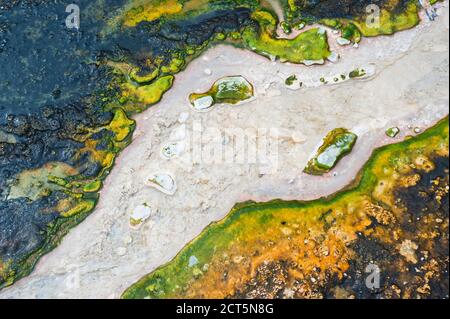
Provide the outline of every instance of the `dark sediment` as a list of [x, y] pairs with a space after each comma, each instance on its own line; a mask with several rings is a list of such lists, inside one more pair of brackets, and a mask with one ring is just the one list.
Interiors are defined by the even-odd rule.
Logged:
[[396, 10], [400, 12], [404, 9], [406, 4], [410, 2], [410, 0], [401, 0], [394, 4], [392, 9], [391, 7], [393, 2], [392, 0], [305, 0], [295, 0], [298, 9], [298, 13], [304, 18], [311, 19], [338, 18], [347, 18], [349, 19], [362, 16], [367, 14], [366, 8], [370, 5], [378, 5], [380, 8], [389, 7], [392, 12]]

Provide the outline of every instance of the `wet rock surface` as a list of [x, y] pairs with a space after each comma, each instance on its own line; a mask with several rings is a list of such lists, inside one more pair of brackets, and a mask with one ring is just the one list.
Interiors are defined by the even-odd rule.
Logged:
[[4, 201], [0, 202], [0, 222], [2, 234], [0, 238], [0, 254], [3, 260], [15, 260], [19, 261], [25, 258], [32, 252], [41, 247], [45, 240], [45, 235], [41, 233], [45, 231], [47, 225], [59, 217], [59, 213], [55, 211], [49, 211], [44, 214], [41, 209], [44, 207], [51, 207], [56, 205], [57, 201], [61, 198], [62, 194], [54, 193], [52, 195], [30, 203], [27, 199], [22, 199], [10, 201]]

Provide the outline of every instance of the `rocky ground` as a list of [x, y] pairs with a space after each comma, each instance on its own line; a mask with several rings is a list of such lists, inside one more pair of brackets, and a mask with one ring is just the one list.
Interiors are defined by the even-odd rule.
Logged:
[[[430, 126], [448, 114], [448, 9], [446, 5], [439, 10], [440, 17], [434, 22], [426, 21], [415, 29], [399, 33], [389, 38], [364, 39], [359, 48], [339, 48], [341, 61], [315, 67], [306, 67], [272, 62], [254, 54], [226, 46], [219, 46], [207, 52], [176, 77], [175, 85], [160, 104], [135, 117], [137, 129], [132, 145], [120, 156], [112, 173], [107, 180], [97, 209], [86, 221], [65, 237], [60, 246], [41, 260], [33, 274], [1, 292], [0, 297], [77, 298], [114, 298], [143, 275], [172, 259], [180, 249], [210, 223], [224, 217], [235, 203], [246, 200], [289, 199], [312, 199], [333, 193], [349, 184], [376, 146], [401, 140], [407, 135], [414, 134]], [[237, 106], [219, 105], [207, 113], [198, 113], [191, 108], [187, 99], [191, 92], [206, 92], [216, 79], [230, 75], [242, 75], [254, 85], [257, 94], [253, 101]], [[344, 127], [358, 134], [359, 139], [351, 155], [345, 158], [332, 173], [319, 178], [303, 174], [302, 170], [324, 135], [336, 127]], [[228, 149], [236, 155], [242, 155], [246, 149], [235, 148], [229, 129], [269, 129], [256, 134], [257, 141], [267, 140], [271, 148], [253, 163], [247, 161], [213, 162], [198, 159], [195, 154], [201, 144], [204, 148]], [[370, 77], [334, 85], [325, 85], [293, 91], [285, 87], [285, 79], [295, 72], [305, 82], [352, 71], [359, 66], [376, 70]], [[146, 178], [156, 172], [170, 172], [177, 184], [177, 192], [172, 197], [145, 185]], [[139, 227], [130, 227], [130, 215], [136, 207], [143, 204], [151, 206], [151, 216]], [[171, 142], [185, 147], [178, 158], [167, 159], [161, 156], [161, 148]], [[399, 127], [402, 133], [395, 139], [386, 138], [384, 131], [391, 126]], [[215, 136], [212, 127], [220, 131], [220, 136]], [[263, 157], [273, 159], [269, 166]], [[250, 147], [265, 145], [249, 142]]]

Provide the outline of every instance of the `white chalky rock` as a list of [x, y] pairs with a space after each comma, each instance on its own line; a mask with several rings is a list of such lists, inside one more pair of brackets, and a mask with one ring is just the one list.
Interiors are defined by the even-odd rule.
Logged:
[[347, 39], [340, 37], [335, 41], [339, 44], [339, 45], [344, 46], [351, 44], [351, 41]]
[[130, 217], [130, 222], [132, 226], [138, 226], [142, 224], [144, 222], [150, 217], [152, 213], [152, 210], [148, 205], [144, 204], [136, 207], [133, 211]]
[[210, 69], [205, 69], [204, 71], [205, 75], [209, 76], [212, 75], [212, 70]]
[[318, 32], [320, 35], [326, 34], [326, 29], [323, 27], [319, 27]]
[[326, 62], [322, 59], [318, 60], [304, 60], [303, 63], [305, 66], [319, 65], [322, 65]]
[[161, 154], [164, 158], [169, 159], [179, 156], [184, 152], [185, 146], [184, 142], [179, 141], [181, 142], [176, 142], [167, 144], [162, 148], [161, 153]]
[[193, 267], [199, 263], [199, 260], [196, 258], [198, 257], [192, 256], [189, 258], [189, 262], [188, 265], [190, 268]]
[[158, 190], [168, 195], [174, 195], [177, 189], [177, 187], [176, 183], [174, 179], [170, 174], [162, 173], [158, 173], [150, 176], [147, 180], [145, 184], [150, 187], [153, 187]]
[[339, 59], [340, 58], [339, 54], [338, 54], [335, 52], [331, 52], [330, 56], [326, 59], [329, 59], [327, 60], [333, 63], [336, 63]]
[[213, 105], [214, 105], [214, 101], [213, 97], [208, 95], [208, 96], [201, 97], [194, 101], [193, 106], [196, 111], [198, 111], [202, 112], [210, 110]]

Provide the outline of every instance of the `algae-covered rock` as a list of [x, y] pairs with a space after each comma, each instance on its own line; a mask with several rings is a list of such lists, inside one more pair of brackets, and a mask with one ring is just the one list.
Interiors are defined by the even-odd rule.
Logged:
[[341, 37], [348, 40], [351, 42], [355, 43], [359, 43], [361, 40], [361, 34], [357, 27], [353, 24], [350, 23], [342, 27], [341, 31], [342, 33]]
[[99, 191], [100, 190], [102, 186], [102, 182], [98, 180], [95, 180], [87, 184], [83, 187], [83, 191], [87, 193], [94, 193]]
[[199, 111], [203, 111], [211, 108], [216, 103], [236, 104], [254, 97], [254, 89], [251, 83], [242, 76], [230, 76], [219, 79], [208, 92], [199, 94], [195, 93], [191, 94], [189, 98], [190, 102], [195, 109]]
[[316, 156], [310, 160], [304, 171], [306, 173], [314, 175], [321, 175], [330, 171], [334, 168], [341, 158], [351, 152], [357, 139], [357, 135], [343, 128], [339, 128], [332, 131], [325, 137], [324, 142], [317, 152]]
[[352, 42], [350, 40], [342, 37], [341, 37], [336, 40], [339, 45], [342, 46], [348, 45]]
[[283, 22], [280, 23], [280, 26], [285, 34], [291, 34], [292, 32], [292, 27], [288, 23], [283, 21]]
[[393, 127], [386, 130], [386, 135], [389, 137], [394, 138], [400, 133], [400, 129], [397, 127]]
[[232, 77], [226, 77], [219, 80], [215, 83], [212, 89], [213, 96], [216, 102], [220, 103], [224, 103], [235, 104], [253, 97], [254, 91], [253, 87], [244, 77], [240, 76], [234, 76]]
[[193, 104], [194, 108], [198, 111], [206, 111], [210, 109], [215, 103], [214, 99], [213, 97], [209, 95], [204, 95], [206, 96], [199, 97], [194, 100], [193, 99]]
[[366, 76], [367, 73], [365, 69], [359, 68], [357, 68], [349, 73], [349, 77], [352, 79], [357, 78], [361, 78], [365, 76]]
[[298, 80], [296, 75], [292, 75], [290, 76], [285, 80], [285, 84], [288, 86], [291, 86]]
[[130, 215], [130, 225], [133, 227], [138, 227], [143, 223], [151, 216], [152, 212], [153, 212], [151, 207], [146, 204], [143, 204], [138, 206], [134, 209]]
[[147, 186], [152, 187], [168, 195], [174, 195], [177, 189], [177, 187], [176, 183], [174, 179], [170, 174], [162, 173], [157, 173], [152, 175], [147, 179], [146, 184]]
[[165, 159], [169, 159], [180, 156], [184, 151], [185, 149], [185, 143], [181, 141], [177, 142], [175, 142], [169, 143], [163, 146], [161, 150], [161, 154]]

